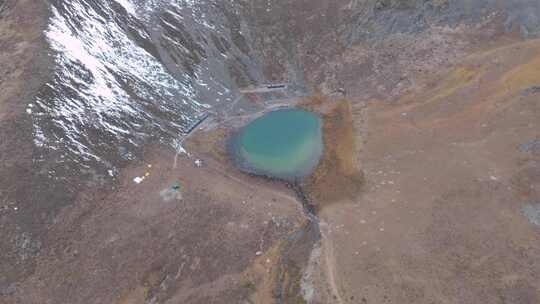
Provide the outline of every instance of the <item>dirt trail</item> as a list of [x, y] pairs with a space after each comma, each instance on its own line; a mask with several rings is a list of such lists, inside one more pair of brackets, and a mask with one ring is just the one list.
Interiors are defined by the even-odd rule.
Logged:
[[334, 254], [334, 247], [331, 238], [324, 232], [322, 232], [322, 242], [324, 258], [322, 262], [325, 267], [324, 272], [328, 276], [326, 277], [327, 283], [331, 291], [331, 295], [336, 304], [340, 304], [345, 303], [341, 296], [338, 282], [339, 274], [337, 273], [336, 262], [336, 258]]

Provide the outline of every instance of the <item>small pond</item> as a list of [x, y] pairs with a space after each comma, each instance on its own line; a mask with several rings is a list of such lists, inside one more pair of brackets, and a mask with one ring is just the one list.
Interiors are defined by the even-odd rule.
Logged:
[[289, 180], [293, 180], [307, 175], [312, 172], [318, 163], [323, 151], [321, 124], [321, 119], [312, 112], [296, 109], [284, 109], [270, 112], [256, 119], [233, 135], [230, 144], [230, 152], [235, 162], [240, 169], [251, 173]]

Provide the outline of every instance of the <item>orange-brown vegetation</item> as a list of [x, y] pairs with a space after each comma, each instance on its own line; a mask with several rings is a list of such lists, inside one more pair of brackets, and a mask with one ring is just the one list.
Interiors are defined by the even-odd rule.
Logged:
[[353, 125], [353, 121], [350, 101], [346, 99], [334, 100], [330, 98], [318, 95], [316, 95], [311, 98], [306, 100], [301, 106], [306, 109], [320, 113], [323, 120], [323, 131], [324, 153], [322, 159], [312, 175], [308, 177], [304, 183], [304, 188], [308, 196], [317, 206], [321, 207], [326, 204], [349, 198], [354, 198], [361, 189], [363, 183], [364, 177], [355, 153], [355, 141]]

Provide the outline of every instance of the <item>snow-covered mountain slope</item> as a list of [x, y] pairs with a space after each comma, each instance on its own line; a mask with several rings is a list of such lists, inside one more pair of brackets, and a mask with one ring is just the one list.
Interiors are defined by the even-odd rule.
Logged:
[[193, 1], [82, 0], [64, 1], [56, 0], [50, 4], [50, 20], [46, 35], [54, 60], [53, 76], [26, 111], [34, 121], [35, 144], [41, 151], [39, 160], [70, 164], [100, 164], [103, 169], [112, 167], [121, 160], [133, 159], [141, 150], [142, 145], [150, 140], [168, 143], [181, 136], [200, 116], [211, 108], [210, 102], [217, 105], [233, 100], [233, 82], [228, 75], [228, 69], [240, 62], [245, 66], [254, 65], [246, 51], [229, 42], [231, 34], [223, 5], [199, 5]]

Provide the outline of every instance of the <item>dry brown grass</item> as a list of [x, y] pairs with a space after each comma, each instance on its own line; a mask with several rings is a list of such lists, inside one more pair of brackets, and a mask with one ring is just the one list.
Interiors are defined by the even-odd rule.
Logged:
[[261, 256], [257, 258], [251, 266], [244, 273], [244, 285], [252, 290], [251, 299], [253, 303], [257, 303], [266, 304], [275, 303], [275, 300], [273, 292], [277, 284], [280, 257], [285, 241], [282, 240], [277, 242], [271, 247]]
[[196, 136], [190, 137], [185, 143], [185, 148], [189, 151], [196, 151], [200, 153], [208, 155], [223, 163], [227, 163], [229, 159], [227, 155], [226, 142], [228, 134], [227, 129], [219, 128], [214, 130], [208, 131], [201, 131], [197, 132]]
[[300, 107], [319, 113], [323, 120], [323, 131], [324, 153], [320, 163], [313, 174], [307, 178], [304, 184], [304, 188], [309, 197], [319, 208], [327, 204], [338, 202], [342, 200], [355, 198], [360, 190], [364, 180], [364, 176], [357, 159], [355, 155], [355, 144], [351, 106], [350, 101], [345, 99], [335, 100], [319, 95], [315, 95], [304, 102]]
[[428, 99], [426, 103], [434, 102], [448, 97], [453, 95], [460, 89], [466, 85], [471, 83], [478, 78], [481, 73], [481, 68], [465, 67], [458, 67], [451, 72], [443, 81], [441, 85], [438, 86], [432, 97]]
[[501, 79], [499, 80], [498, 89], [495, 96], [502, 95], [508, 95], [513, 94], [520, 91], [532, 86], [540, 85], [540, 55], [537, 55], [529, 61], [511, 69], [509, 72], [505, 73]]

